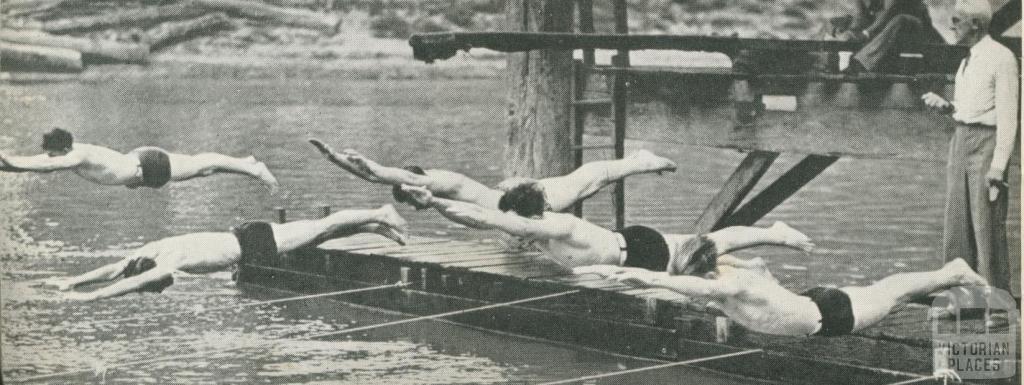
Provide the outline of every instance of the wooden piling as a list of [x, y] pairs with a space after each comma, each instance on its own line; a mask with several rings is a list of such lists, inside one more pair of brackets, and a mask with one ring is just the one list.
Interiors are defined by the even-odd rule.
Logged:
[[[593, 0], [577, 0], [576, 4], [578, 16], [577, 25], [579, 32], [584, 33], [595, 33], [593, 14]], [[592, 66], [595, 64], [595, 50], [591, 48], [583, 49], [583, 65]]]
[[718, 228], [740, 203], [770, 167], [779, 154], [775, 152], [755, 151], [748, 154], [727, 180], [721, 189], [708, 205], [694, 224], [693, 233], [706, 233]]
[[282, 207], [275, 207], [275, 210], [277, 214], [277, 217], [278, 223], [282, 223], [280, 224], [286, 223], [287, 219], [286, 209]]
[[320, 208], [320, 212], [321, 218], [325, 218], [331, 215], [331, 206], [327, 205], [321, 205]]

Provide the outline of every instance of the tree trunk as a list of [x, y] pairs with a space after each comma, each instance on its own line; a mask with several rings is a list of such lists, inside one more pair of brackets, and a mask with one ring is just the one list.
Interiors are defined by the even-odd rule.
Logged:
[[2, 57], [3, 69], [8, 70], [12, 69], [30, 71], [61, 71], [76, 72], [84, 69], [80, 53], [70, 49], [36, 46], [4, 42], [0, 42], [0, 57]]
[[149, 38], [150, 49], [154, 51], [165, 46], [190, 38], [203, 33], [212, 33], [230, 26], [231, 22], [225, 14], [218, 12], [194, 19], [177, 22], [172, 22], [164, 23], [145, 32]]
[[[563, 175], [573, 171], [572, 132], [571, 128], [572, 50], [535, 50], [509, 54], [507, 63], [508, 79], [508, 92], [507, 141], [505, 151], [505, 175], [538, 178]], [[556, 32], [569, 32], [573, 23], [573, 1], [550, 1], [510, 0], [506, 2], [507, 31]]]
[[65, 36], [57, 36], [35, 31], [7, 30], [0, 30], [0, 40], [22, 44], [71, 49], [99, 59], [132, 63], [145, 63], [148, 59], [149, 47], [143, 44], [126, 43]]
[[299, 9], [293, 9], [273, 6], [253, 1], [239, 0], [195, 0], [196, 4], [209, 8], [238, 14], [250, 17], [263, 18], [277, 21], [289, 25], [321, 30], [333, 35], [338, 32], [342, 20], [338, 15]]
[[163, 21], [200, 16], [207, 11], [191, 6], [190, 2], [186, 1], [184, 3], [166, 6], [142, 8], [105, 14], [51, 20], [43, 22], [41, 29], [51, 33], [64, 33], [74, 31], [83, 31], [99, 29], [114, 26], [126, 26], [145, 27]]

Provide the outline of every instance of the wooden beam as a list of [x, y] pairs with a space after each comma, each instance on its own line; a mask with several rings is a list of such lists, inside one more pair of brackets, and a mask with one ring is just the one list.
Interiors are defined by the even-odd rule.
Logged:
[[[594, 34], [562, 32], [439, 32], [413, 35], [409, 41], [416, 59], [430, 62], [434, 60], [451, 58], [458, 50], [468, 50], [472, 48], [484, 48], [505, 52], [519, 52], [541, 49], [553, 49], [564, 50], [587, 49], [640, 50], [650, 49], [719, 52], [733, 55], [743, 49], [769, 51], [788, 50], [804, 52], [821, 51], [856, 51], [862, 43], [843, 41], [794, 40], [737, 38], [725, 37], [639, 34]], [[932, 44], [922, 44], [911, 47], [902, 53], [918, 53], [957, 62], [967, 54], [969, 47]]]
[[836, 156], [808, 155], [753, 198], [722, 221], [720, 225], [712, 230], [732, 226], [751, 226], [769, 212], [791, 196], [840, 158]]
[[699, 234], [709, 232], [720, 227], [723, 220], [733, 212], [773, 163], [779, 154], [775, 152], [754, 151], [748, 154], [727, 180], [722, 188], [705, 209], [694, 225], [693, 233]]

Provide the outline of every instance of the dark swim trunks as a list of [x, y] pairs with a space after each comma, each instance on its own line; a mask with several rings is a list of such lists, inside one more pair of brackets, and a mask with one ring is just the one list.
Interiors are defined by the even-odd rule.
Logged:
[[245, 223], [232, 230], [239, 242], [241, 252], [240, 263], [248, 263], [269, 266], [278, 266], [278, 251], [271, 225], [266, 222], [254, 221]]
[[164, 150], [154, 147], [141, 147], [131, 151], [130, 154], [134, 154], [138, 157], [142, 171], [142, 182], [135, 184], [128, 184], [128, 188], [144, 187], [159, 188], [166, 184], [171, 179], [171, 167], [168, 155]]
[[670, 257], [670, 251], [667, 243], [663, 235], [658, 231], [648, 227], [640, 226], [630, 226], [616, 232], [621, 234], [625, 241], [624, 251], [626, 252], [626, 256], [623, 266], [628, 267], [637, 267], [655, 271], [665, 271]]
[[851, 301], [848, 294], [839, 289], [831, 288], [816, 287], [799, 294], [808, 297], [816, 304], [822, 317], [821, 322], [821, 329], [812, 335], [816, 336], [839, 336], [848, 334], [853, 330], [854, 324], [854, 319]]
[[[127, 278], [138, 275], [153, 268], [157, 265], [153, 259], [146, 257], [140, 257], [130, 261], [123, 272], [124, 278]], [[160, 293], [166, 288], [172, 285], [174, 281], [172, 276], [168, 276], [157, 281], [148, 283], [139, 288], [137, 291], [142, 292], [149, 292]]]

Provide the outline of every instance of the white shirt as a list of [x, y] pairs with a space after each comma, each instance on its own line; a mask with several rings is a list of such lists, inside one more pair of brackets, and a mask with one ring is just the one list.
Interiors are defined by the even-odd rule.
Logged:
[[953, 119], [959, 122], [970, 124], [983, 124], [997, 127], [995, 150], [991, 168], [1004, 171], [1013, 148], [1017, 127], [1017, 110], [1019, 106], [1019, 74], [1017, 61], [1010, 50], [987, 35], [970, 48], [970, 56], [962, 61], [955, 78], [954, 109]]

